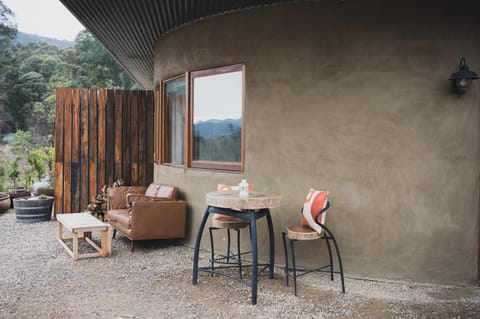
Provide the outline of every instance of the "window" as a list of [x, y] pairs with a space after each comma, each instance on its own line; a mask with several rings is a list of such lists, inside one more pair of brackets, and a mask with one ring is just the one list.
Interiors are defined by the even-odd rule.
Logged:
[[[244, 171], [244, 65], [238, 65], [230, 66], [192, 72], [162, 82], [161, 112], [157, 122], [162, 124], [158, 131], [161, 136], [158, 146], [161, 150], [161, 163], [169, 165], [231, 171]], [[190, 81], [186, 81], [189, 76]]]
[[186, 83], [185, 76], [182, 76], [163, 82], [163, 105], [164, 105], [162, 114], [163, 122], [163, 158], [162, 162], [175, 165], [184, 165], [185, 135], [185, 121], [187, 101], [186, 90]]
[[192, 97], [191, 104], [191, 125], [190, 158], [192, 167], [232, 170], [243, 171], [243, 136], [244, 74], [244, 66], [230, 66], [221, 68], [192, 72], [190, 81]]

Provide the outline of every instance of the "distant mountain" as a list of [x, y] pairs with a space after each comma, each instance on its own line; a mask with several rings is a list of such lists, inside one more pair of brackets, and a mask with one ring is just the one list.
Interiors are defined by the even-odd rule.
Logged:
[[210, 139], [214, 140], [220, 137], [226, 136], [230, 136], [236, 131], [241, 131], [241, 119], [233, 119], [217, 120], [213, 119], [211, 120], [194, 123], [194, 130], [195, 136], [206, 139]]
[[242, 134], [241, 119], [228, 119], [220, 120], [210, 119], [212, 120], [203, 121], [194, 123], [194, 141], [195, 145], [193, 149], [193, 159], [211, 161], [234, 162], [241, 162], [241, 149]]
[[30, 42], [45, 42], [52, 45], [55, 45], [62, 49], [65, 48], [74, 46], [74, 41], [62, 40], [36, 35], [20, 32], [18, 32], [17, 35], [16, 42], [23, 44]]

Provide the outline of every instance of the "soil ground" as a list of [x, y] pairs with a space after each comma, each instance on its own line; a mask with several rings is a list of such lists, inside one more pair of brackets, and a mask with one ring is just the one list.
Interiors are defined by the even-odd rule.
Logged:
[[[15, 213], [11, 210], [0, 216], [0, 318], [243, 318], [480, 318], [480, 288], [471, 286], [452, 286], [353, 278], [347, 275], [346, 282], [346, 294], [341, 294], [339, 280], [330, 281], [327, 275], [314, 274], [300, 278], [298, 298], [294, 296], [292, 286], [286, 286], [282, 269], [276, 269], [275, 278], [270, 280], [263, 274], [259, 277], [258, 305], [251, 306], [249, 288], [242, 284], [223, 277], [200, 274], [198, 284], [194, 286], [191, 282], [193, 249], [182, 245], [174, 245], [169, 241], [146, 241], [137, 243], [135, 252], [130, 252], [128, 239], [118, 233], [112, 244], [113, 254], [110, 258], [92, 258], [73, 261], [57, 241], [57, 221], [52, 221], [29, 224], [19, 224], [15, 222]], [[204, 251], [201, 255], [200, 263], [208, 263], [208, 252]], [[99, 241], [98, 235], [94, 235], [94, 240]]]

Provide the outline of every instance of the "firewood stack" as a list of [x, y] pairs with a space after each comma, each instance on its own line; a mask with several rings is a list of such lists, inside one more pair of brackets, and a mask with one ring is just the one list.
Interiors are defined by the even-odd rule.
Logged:
[[[97, 196], [92, 197], [90, 204], [87, 207], [88, 211], [99, 219], [103, 220], [104, 222], [104, 218], [105, 212], [107, 208], [107, 189], [108, 189], [107, 185], [104, 185], [101, 190], [101, 193], [96, 195]], [[121, 178], [114, 182], [112, 187], [116, 187], [123, 186], [125, 185], [125, 181]]]

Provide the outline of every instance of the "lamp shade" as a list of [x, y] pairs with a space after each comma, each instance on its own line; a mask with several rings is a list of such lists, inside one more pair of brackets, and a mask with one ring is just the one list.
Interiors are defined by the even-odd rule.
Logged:
[[453, 81], [452, 84], [452, 88], [453, 92], [459, 95], [464, 94], [466, 90], [470, 85], [473, 80], [479, 79], [478, 75], [474, 72], [469, 70], [469, 67], [466, 65], [464, 56], [462, 57], [459, 64], [459, 70], [453, 73], [449, 79], [449, 80]]

